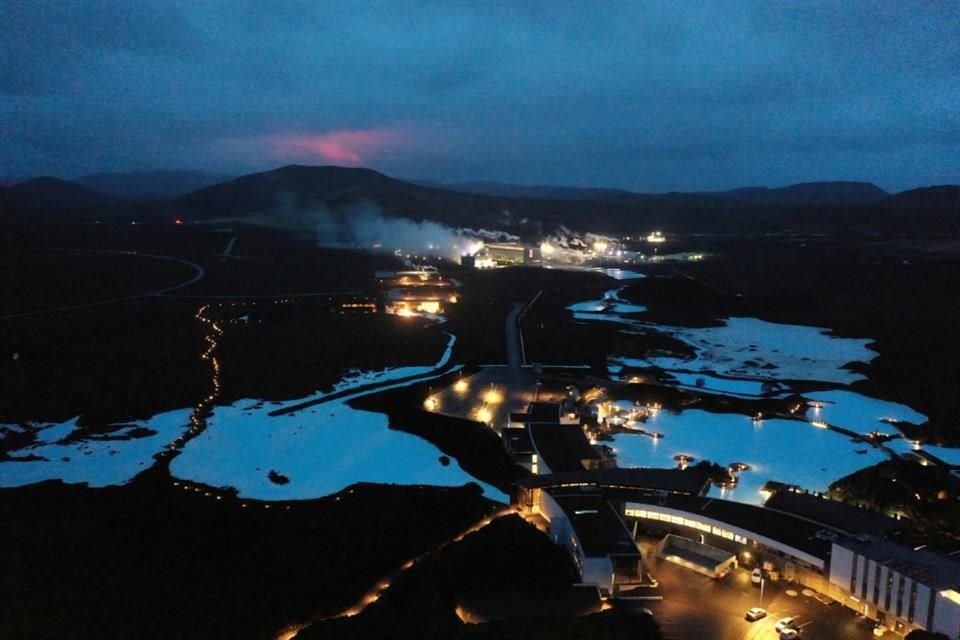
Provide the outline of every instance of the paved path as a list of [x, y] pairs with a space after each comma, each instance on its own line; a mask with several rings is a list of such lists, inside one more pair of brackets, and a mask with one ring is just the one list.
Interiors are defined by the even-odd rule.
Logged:
[[523, 363], [523, 349], [520, 335], [519, 324], [519, 317], [527, 305], [523, 303], [513, 303], [510, 311], [507, 315], [505, 322], [505, 328], [507, 359], [510, 368], [515, 369], [519, 369]]
[[510, 368], [517, 369], [527, 364], [520, 322], [527, 311], [538, 299], [543, 291], [539, 291], [528, 303], [513, 302], [505, 321], [505, 329], [507, 361]]
[[449, 362], [456, 336], [445, 332], [449, 339], [444, 354], [434, 367], [426, 371], [399, 378], [390, 378], [353, 387], [323, 395], [322, 397], [316, 398], [268, 412], [269, 417], [274, 417], [294, 413], [313, 406], [346, 397], [357, 397], [375, 392], [379, 390], [412, 384], [419, 381], [424, 381], [438, 377], [457, 368]]
[[230, 238], [230, 239], [222, 255], [223, 257], [227, 257], [231, 256], [234, 247], [237, 240], [237, 236], [235, 235]]

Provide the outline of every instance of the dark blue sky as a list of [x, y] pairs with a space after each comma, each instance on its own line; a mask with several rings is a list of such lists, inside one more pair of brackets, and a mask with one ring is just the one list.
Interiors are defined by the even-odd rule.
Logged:
[[584, 2], [372, 2], [249, 2], [114, 0], [99, 2], [0, 0], [0, 177], [51, 174], [65, 177], [105, 170], [192, 168], [231, 172], [262, 170], [289, 163], [364, 165], [396, 176], [444, 181], [493, 180], [518, 183], [611, 186], [646, 191], [713, 189], [831, 179], [868, 180], [890, 190], [960, 181], [960, 6], [955, 2]]

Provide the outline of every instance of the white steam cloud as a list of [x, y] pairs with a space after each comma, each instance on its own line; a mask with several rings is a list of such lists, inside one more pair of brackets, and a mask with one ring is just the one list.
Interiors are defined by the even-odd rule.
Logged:
[[580, 265], [598, 259], [610, 258], [623, 253], [620, 249], [619, 241], [615, 238], [592, 233], [579, 234], [561, 226], [555, 233], [542, 240], [540, 247], [544, 260], [552, 263], [563, 264]]
[[457, 260], [463, 255], [476, 253], [486, 241], [519, 241], [518, 237], [503, 231], [465, 228], [454, 229], [432, 221], [416, 221], [406, 218], [388, 217], [373, 203], [364, 203], [340, 212], [322, 209], [310, 213], [318, 242], [322, 246], [347, 247], [380, 250], [414, 255], [442, 257], [446, 259]]

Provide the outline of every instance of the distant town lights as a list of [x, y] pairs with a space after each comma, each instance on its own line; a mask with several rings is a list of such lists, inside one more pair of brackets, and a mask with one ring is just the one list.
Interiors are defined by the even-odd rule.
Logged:
[[655, 231], [646, 236], [646, 241], [650, 243], [662, 243], [666, 241], [666, 239], [662, 232], [658, 231]]

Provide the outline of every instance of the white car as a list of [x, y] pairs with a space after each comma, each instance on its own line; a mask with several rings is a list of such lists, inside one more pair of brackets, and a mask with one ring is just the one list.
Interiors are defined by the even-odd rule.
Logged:
[[787, 628], [780, 632], [779, 637], [780, 640], [796, 640], [800, 637], [800, 633], [798, 630], [791, 628]]
[[762, 572], [760, 568], [755, 568], [751, 574], [751, 583], [754, 585], [760, 585], [762, 581], [763, 577]]
[[780, 619], [776, 622], [775, 627], [775, 631], [780, 632], [793, 627], [796, 621], [796, 616], [789, 616]]
[[767, 616], [767, 612], [764, 608], [755, 607], [748, 610], [745, 615], [746, 620], [752, 622], [758, 620]]

